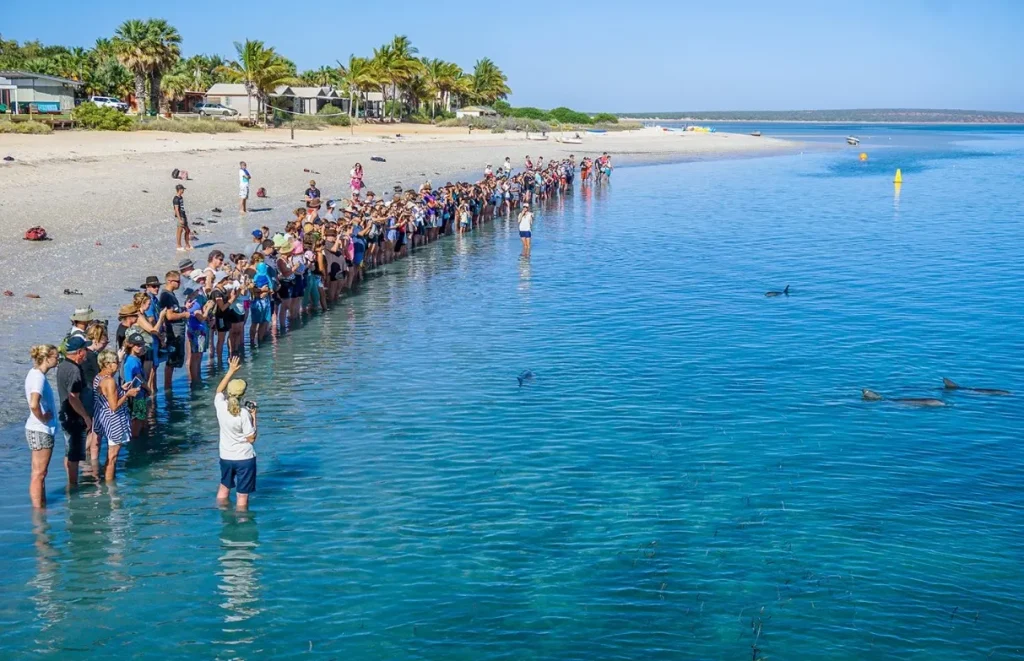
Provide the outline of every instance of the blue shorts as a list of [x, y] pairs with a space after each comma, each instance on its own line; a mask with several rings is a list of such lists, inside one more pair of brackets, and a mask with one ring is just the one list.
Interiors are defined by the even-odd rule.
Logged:
[[259, 299], [252, 301], [250, 307], [250, 318], [252, 324], [269, 323], [272, 318], [272, 308], [269, 299]]
[[221, 484], [229, 489], [236, 488], [238, 494], [249, 494], [255, 492], [257, 470], [256, 457], [244, 460], [230, 460], [220, 459]]
[[532, 235], [531, 231], [520, 231], [519, 234], [521, 238], [530, 238], [533, 236]]

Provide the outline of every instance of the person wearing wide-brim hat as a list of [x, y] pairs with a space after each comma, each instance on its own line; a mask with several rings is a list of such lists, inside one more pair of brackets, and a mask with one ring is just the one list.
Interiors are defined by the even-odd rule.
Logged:
[[137, 322], [139, 314], [138, 310], [133, 304], [125, 304], [120, 307], [118, 311], [118, 317], [119, 325], [116, 331], [116, 339], [118, 350], [122, 351], [124, 347], [126, 338], [129, 333], [129, 329]]
[[80, 336], [83, 340], [86, 339], [86, 329], [89, 323], [96, 319], [95, 311], [90, 306], [82, 308], [76, 308], [70, 318], [72, 326], [66, 339], [75, 336]]

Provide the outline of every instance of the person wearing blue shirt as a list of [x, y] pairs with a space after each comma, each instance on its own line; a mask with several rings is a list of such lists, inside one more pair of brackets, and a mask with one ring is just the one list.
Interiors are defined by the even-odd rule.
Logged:
[[141, 389], [138, 395], [132, 399], [130, 407], [131, 417], [131, 432], [133, 438], [137, 438], [142, 432], [147, 415], [148, 403], [147, 398], [148, 392], [145, 375], [143, 369], [143, 360], [147, 351], [144, 339], [140, 333], [134, 332], [127, 336], [126, 345], [128, 352], [123, 362], [122, 377], [125, 389], [140, 387]]

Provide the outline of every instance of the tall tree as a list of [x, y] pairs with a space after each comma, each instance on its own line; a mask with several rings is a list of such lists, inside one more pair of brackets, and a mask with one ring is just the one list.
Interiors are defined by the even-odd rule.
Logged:
[[378, 88], [376, 73], [370, 59], [350, 55], [345, 78], [350, 94], [350, 110], [353, 117], [358, 117], [359, 102], [365, 93], [372, 91]]
[[473, 75], [473, 97], [481, 103], [490, 104], [500, 98], [504, 100], [511, 91], [507, 84], [507, 76], [488, 58], [484, 58], [476, 62]]
[[234, 42], [238, 58], [222, 66], [219, 70], [229, 81], [243, 84], [249, 97], [249, 114], [252, 114], [251, 100], [254, 95], [257, 99], [257, 112], [263, 107], [271, 92], [281, 85], [291, 84], [295, 81], [294, 65], [281, 56], [271, 47], [265, 46], [264, 42], [257, 40], [247, 40], [243, 43]]
[[181, 54], [180, 48], [181, 37], [177, 30], [166, 21], [162, 19], [152, 19], [147, 22], [147, 27], [152, 55], [150, 71], [150, 104], [153, 109], [159, 110], [161, 105], [161, 81], [163, 76], [173, 68], [180, 58]]
[[145, 94], [146, 82], [152, 68], [155, 58], [152, 48], [149, 26], [146, 22], [136, 19], [130, 19], [121, 24], [115, 32], [112, 44], [118, 60], [134, 77], [135, 96], [137, 109], [140, 114], [145, 113]]

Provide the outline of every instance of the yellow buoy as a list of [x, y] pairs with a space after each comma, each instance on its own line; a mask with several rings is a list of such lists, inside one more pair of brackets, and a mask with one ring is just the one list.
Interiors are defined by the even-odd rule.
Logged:
[[868, 156], [867, 154], [862, 152], [861, 154], [860, 152], [859, 159], [862, 161], [864, 161], [868, 160]]
[[894, 180], [895, 185], [896, 184], [901, 184], [902, 182], [902, 178], [901, 169], [897, 169]]

